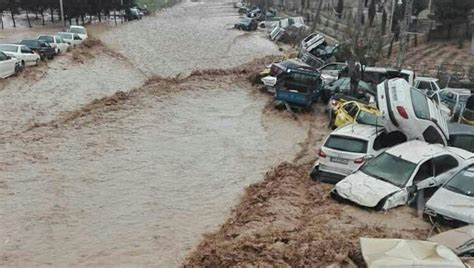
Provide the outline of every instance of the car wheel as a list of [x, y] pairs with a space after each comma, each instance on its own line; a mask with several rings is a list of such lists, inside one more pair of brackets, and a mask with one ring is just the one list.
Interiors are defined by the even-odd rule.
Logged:
[[36, 65], [38, 65], [40, 60], [41, 59], [36, 59], [35, 64]]
[[320, 172], [318, 166], [314, 166], [310, 173], [311, 180], [312, 178], [315, 181], [320, 181]]
[[24, 67], [26, 65], [24, 60], [21, 61], [21, 66]]

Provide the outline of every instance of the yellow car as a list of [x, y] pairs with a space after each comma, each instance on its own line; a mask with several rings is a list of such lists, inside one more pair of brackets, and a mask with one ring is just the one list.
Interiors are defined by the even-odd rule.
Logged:
[[332, 116], [330, 125], [332, 128], [336, 128], [346, 124], [356, 122], [362, 124], [383, 126], [382, 118], [382, 114], [376, 107], [369, 105], [356, 101], [347, 101], [343, 99], [333, 100], [332, 105]]

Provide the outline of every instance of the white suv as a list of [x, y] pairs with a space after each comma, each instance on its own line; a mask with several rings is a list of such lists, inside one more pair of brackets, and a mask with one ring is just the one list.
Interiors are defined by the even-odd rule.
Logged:
[[367, 159], [377, 156], [390, 146], [396, 145], [386, 142], [395, 143], [403, 142], [405, 140], [397, 141], [397, 137], [390, 137], [388, 140], [383, 127], [360, 124], [355, 123], [342, 126], [331, 132], [324, 142], [318, 153], [319, 159], [315, 162], [310, 175], [315, 180], [331, 183], [336, 183], [359, 168]]

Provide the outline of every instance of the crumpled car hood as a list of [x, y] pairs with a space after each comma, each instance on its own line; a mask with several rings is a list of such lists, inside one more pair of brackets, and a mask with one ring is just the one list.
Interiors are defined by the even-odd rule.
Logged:
[[474, 225], [474, 198], [453, 192], [444, 188], [440, 188], [431, 198], [427, 203], [426, 207], [435, 211], [435, 212], [454, 219], [463, 221]]
[[337, 194], [344, 198], [352, 201], [360, 205], [368, 207], [374, 207], [378, 204], [380, 200], [389, 195], [402, 189], [396, 186], [386, 182], [376, 179], [367, 175], [362, 172], [358, 171], [358, 172], [351, 174], [341, 181], [337, 183], [335, 187]]

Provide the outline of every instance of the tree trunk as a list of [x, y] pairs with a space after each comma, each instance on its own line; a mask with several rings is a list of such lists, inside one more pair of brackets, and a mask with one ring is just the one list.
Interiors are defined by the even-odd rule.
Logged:
[[26, 10], [26, 15], [29, 28], [33, 28], [32, 27], [29, 16], [28, 10]]
[[45, 20], [43, 10], [41, 10], [41, 14], [40, 12], [42, 19], [42, 24], [44, 27], [45, 23]]
[[81, 14], [81, 18], [82, 24], [83, 26], [85, 24], [84, 19], [84, 14]]
[[315, 31], [317, 25], [319, 20], [320, 20], [320, 13], [322, 6], [322, 4], [323, 0], [319, 0], [318, 7], [315, 18], [314, 19], [312, 27], [312, 31]]
[[116, 13], [116, 9], [114, 9], [114, 14], [113, 12], [114, 17], [114, 21], [116, 26], [117, 26]]
[[52, 7], [50, 7], [50, 10], [51, 22], [54, 23], [54, 11]]
[[99, 10], [98, 14], [98, 18], [99, 22], [102, 22], [101, 13]]
[[1, 28], [3, 31], [4, 27], [3, 18], [3, 14], [0, 14]]
[[452, 25], [450, 22], [448, 25], [448, 37], [447, 37], [449, 41], [451, 38]]
[[75, 17], [76, 25], [79, 25], [79, 17], [77, 16]]
[[13, 23], [13, 27], [16, 28], [16, 23], [13, 10], [10, 10], [11, 12], [12, 19]]
[[387, 56], [387, 58], [390, 58], [392, 53], [393, 44], [395, 40], [395, 39], [394, 35], [391, 40]]

